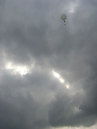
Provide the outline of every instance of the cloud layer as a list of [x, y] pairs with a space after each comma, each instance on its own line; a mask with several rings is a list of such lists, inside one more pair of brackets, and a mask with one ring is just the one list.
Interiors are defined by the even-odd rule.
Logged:
[[[5, 129], [33, 129], [48, 129], [62, 127], [75, 127], [86, 126], [88, 127], [97, 124], [97, 104], [96, 100], [97, 96], [97, 59], [96, 61], [97, 52], [96, 47], [97, 49], [97, 7], [96, 9], [97, 2], [94, 0], [77, 0], [63, 1], [55, 0], [57, 1], [45, 0], [0, 0], [0, 128]], [[69, 89], [66, 88], [65, 83], [61, 84], [52, 74], [52, 70], [56, 71], [63, 78], [69, 83], [70, 87]], [[30, 70], [25, 75], [21, 76], [20, 71], [19, 73], [20, 66], [25, 66]], [[67, 17], [66, 26], [60, 18], [63, 13], [67, 13]], [[9, 69], [6, 68], [6, 65], [11, 62], [13, 65], [13, 67]], [[15, 68], [18, 68], [18, 72], [16, 72]]]

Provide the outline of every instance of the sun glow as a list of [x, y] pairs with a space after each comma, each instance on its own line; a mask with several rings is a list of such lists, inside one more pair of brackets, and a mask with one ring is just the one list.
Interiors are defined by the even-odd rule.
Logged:
[[15, 65], [11, 62], [8, 62], [5, 66], [6, 69], [9, 70], [13, 70], [11, 71], [15, 74], [20, 74], [22, 76], [27, 74], [27, 72], [28, 74], [30, 69], [26, 66], [22, 65]]
[[67, 82], [66, 87], [68, 90], [70, 87], [70, 86]]
[[52, 69], [52, 73], [55, 78], [59, 80], [60, 83], [64, 84], [67, 89], [71, 88], [70, 87], [69, 83], [66, 82], [66, 80], [64, 80], [60, 74], [53, 70]]
[[64, 80], [59, 73], [58, 73], [53, 70], [52, 71], [53, 76], [59, 80], [61, 82], [59, 83], [64, 83]]

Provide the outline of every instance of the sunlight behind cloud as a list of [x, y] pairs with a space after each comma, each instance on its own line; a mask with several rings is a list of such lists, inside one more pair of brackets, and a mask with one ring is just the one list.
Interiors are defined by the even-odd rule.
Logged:
[[70, 87], [70, 86], [67, 82], [66, 87], [68, 90]]
[[52, 69], [52, 73], [55, 78], [59, 80], [60, 83], [64, 84], [67, 89], [71, 88], [70, 87], [69, 83], [67, 83], [67, 81], [62, 78], [60, 74], [53, 70]]
[[60, 74], [56, 72], [53, 70], [52, 71], [53, 75], [57, 78], [59, 79], [60, 78]]
[[8, 62], [5, 66], [6, 69], [8, 70], [12, 70], [13, 73], [16, 74], [18, 73], [19, 74], [22, 76], [25, 75], [30, 72], [30, 70], [27, 66], [23, 65], [16, 65], [11, 62]]
[[64, 80], [59, 73], [58, 73], [53, 70], [52, 71], [53, 76], [59, 80], [61, 82], [59, 83], [64, 83]]

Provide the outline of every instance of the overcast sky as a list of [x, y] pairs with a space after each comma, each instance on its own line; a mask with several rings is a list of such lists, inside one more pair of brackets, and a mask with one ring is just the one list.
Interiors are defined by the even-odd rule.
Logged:
[[[97, 129], [97, 1], [95, 0], [0, 0], [0, 129], [86, 129]], [[62, 14], [66, 14], [67, 17], [65, 25], [61, 18], [60, 18]]]

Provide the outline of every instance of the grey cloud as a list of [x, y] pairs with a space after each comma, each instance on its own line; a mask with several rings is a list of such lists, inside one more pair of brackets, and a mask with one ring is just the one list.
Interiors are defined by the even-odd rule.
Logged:
[[[96, 123], [97, 119], [97, 115], [94, 113], [95, 114], [91, 113], [90, 112], [88, 109], [88, 105], [82, 106], [82, 104], [79, 108], [80, 103], [76, 101], [76, 103], [73, 97], [70, 98], [70, 97], [63, 95], [64, 96], [59, 97], [61, 96], [57, 96], [56, 99], [51, 105], [49, 112], [49, 121], [51, 125], [56, 127], [59, 126], [59, 127], [62, 126], [64, 127], [64, 125], [67, 126], [71, 126], [73, 127], [82, 125], [84, 126], [88, 126], [88, 127]], [[81, 99], [82, 98], [77, 99], [80, 101]], [[77, 96], [78, 98], [78, 95]]]
[[[5, 1], [0, 1], [0, 106], [0, 114], [2, 114], [0, 118], [0, 126], [2, 129], [11, 128], [36, 128], [48, 128], [51, 126], [57, 126], [55, 127], [64, 126], [89, 126], [94, 124], [97, 120], [97, 104], [96, 100], [97, 96], [97, 63], [96, 59], [97, 51], [96, 53], [97, 43], [97, 26], [97, 15], [96, 1], [86, 1], [88, 0], [83, 1], [79, 0], [78, 5], [74, 14], [70, 14], [68, 11], [68, 7], [71, 2], [78, 2], [76, 1], [63, 1], [55, 0], [57, 1], [31, 0], [7, 0]], [[6, 61], [12, 61], [17, 64], [31, 64], [33, 59], [36, 62], [34, 71], [32, 68], [31, 73], [21, 78], [20, 75], [11, 75], [10, 71], [3, 70]], [[49, 72], [51, 72], [52, 69], [54, 69], [60, 73], [64, 79], [66, 79], [70, 84], [70, 90], [65, 89], [58, 81], [54, 80]], [[65, 11], [67, 15], [67, 20], [66, 25], [61, 21], [60, 16]], [[41, 70], [36, 67], [39, 66]]]
[[[0, 124], [0, 128], [5, 128], [3, 129], [12, 128], [22, 128], [27, 129], [28, 127], [31, 128], [38, 128], [40, 129], [49, 127], [49, 124], [47, 120], [47, 113], [48, 105], [49, 101], [46, 99], [50, 99], [51, 95], [52, 94], [48, 94], [48, 86], [47, 86], [45, 81], [44, 80], [39, 84], [38, 85], [41, 87], [37, 87], [37, 80], [38, 82], [40, 78], [40, 76], [39, 75], [33, 78], [32, 83], [31, 83], [29, 79], [25, 77], [26, 78], [21, 78], [18, 76], [14, 76], [12, 75], [8, 72], [1, 71], [2, 74], [0, 76], [1, 81], [0, 86], [0, 115], [1, 113], [0, 118], [1, 123]], [[44, 88], [42, 88], [42, 84], [44, 84]], [[46, 86], [47, 88], [47, 89], [45, 88]], [[34, 76], [33, 74], [32, 76]], [[36, 85], [35, 83], [36, 81]], [[48, 95], [48, 98], [47, 97]]]
[[[54, 4], [53, 2], [51, 7], [51, 2], [45, 2], [43, 1], [39, 2], [38, 0], [36, 1], [28, 1], [30, 2], [22, 1], [13, 1], [9, 0], [8, 2], [7, 0], [3, 10], [3, 14], [1, 28], [1, 43], [3, 43], [4, 48], [7, 53], [7, 54], [12, 60], [17, 61], [19, 60], [19, 62], [25, 60], [30, 60], [31, 55], [32, 56], [44, 58], [50, 56], [54, 53], [61, 52], [63, 47], [66, 47], [65, 51], [68, 52], [68, 49], [72, 47], [71, 41], [68, 35], [69, 34], [68, 31], [65, 37], [66, 42], [68, 42], [68, 44], [64, 44], [64, 29], [61, 30], [63, 31], [58, 31], [58, 27], [56, 31], [52, 29], [51, 28], [54, 23], [55, 28], [58, 20], [58, 25], [60, 25], [59, 22], [61, 21], [60, 16], [60, 14], [58, 12], [60, 8], [61, 8], [59, 1], [58, 2], [57, 1], [55, 5]], [[57, 12], [55, 12], [54, 7], [52, 7], [55, 6], [60, 7]], [[55, 18], [54, 15], [56, 15], [57, 16]], [[53, 22], [52, 20], [53, 17]], [[58, 15], [55, 14], [57, 14], [58, 13]], [[50, 34], [51, 32], [51, 36]], [[59, 43], [60, 41], [60, 45]]]
[[[46, 11], [48, 7], [46, 2], [42, 1], [41, 2], [37, 1], [28, 1], [30, 2], [25, 1], [23, 2], [22, 0], [20, 1], [6, 1], [6, 3], [4, 7], [3, 14], [1, 32], [1, 44], [3, 41], [3, 45], [5, 50], [12, 60], [22, 62], [26, 60], [28, 60], [29, 61], [31, 56], [33, 56], [38, 57], [50, 54], [51, 52], [46, 39], [46, 28], [47, 24], [46, 21], [46, 17], [47, 11]], [[45, 10], [46, 12], [43, 11]]]

